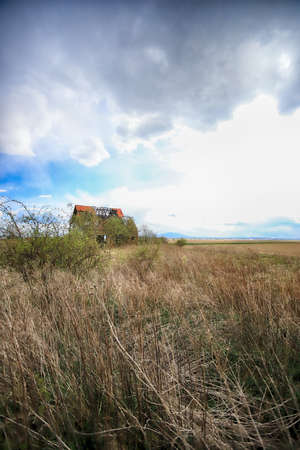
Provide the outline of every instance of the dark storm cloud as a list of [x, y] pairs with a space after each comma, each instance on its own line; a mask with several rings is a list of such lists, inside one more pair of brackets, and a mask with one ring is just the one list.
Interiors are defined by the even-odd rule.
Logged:
[[[18, 143], [12, 142], [5, 124], [0, 125], [0, 145], [19, 149], [27, 126], [26, 116], [33, 116], [29, 127], [36, 120], [32, 110], [42, 103], [42, 128], [46, 134], [52, 125], [45, 111], [52, 116], [66, 108], [69, 117], [73, 115], [70, 98], [75, 95], [83, 105], [94, 97], [111, 99], [124, 114], [153, 115], [159, 118], [139, 125], [134, 132], [139, 137], [147, 138], [158, 132], [167, 130], [176, 117], [185, 120], [189, 125], [204, 129], [215, 125], [218, 121], [229, 117], [236, 106], [252, 98], [261, 91], [278, 96], [280, 110], [287, 112], [300, 106], [299, 86], [300, 72], [299, 32], [300, 14], [297, 2], [195, 2], [150, 2], [17, 2], [3, 3], [1, 9], [1, 113], [4, 118], [9, 112], [21, 130]], [[26, 103], [28, 111], [23, 110], [24, 119], [16, 118], [18, 109], [17, 100], [12, 104], [11, 92], [16, 92], [21, 102]], [[280, 69], [280, 54], [290, 55], [291, 61], [290, 74]], [[121, 123], [118, 133], [127, 135], [126, 126]], [[39, 96], [32, 106], [27, 98]], [[89, 113], [98, 116], [97, 108], [93, 106]], [[25, 86], [27, 94], [22, 101]], [[27, 148], [31, 142], [28, 136]]]

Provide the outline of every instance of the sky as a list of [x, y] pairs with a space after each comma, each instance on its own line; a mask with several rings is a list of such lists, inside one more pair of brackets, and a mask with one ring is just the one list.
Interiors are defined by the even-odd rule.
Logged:
[[172, 232], [191, 236], [228, 237], [300, 238], [300, 2], [294, 1], [176, 1], [152, 0], [126, 1], [33, 1], [0, 1], [0, 196], [21, 200], [30, 205], [50, 205], [71, 209], [74, 204], [116, 207], [134, 218], [139, 226], [145, 224], [157, 233]]

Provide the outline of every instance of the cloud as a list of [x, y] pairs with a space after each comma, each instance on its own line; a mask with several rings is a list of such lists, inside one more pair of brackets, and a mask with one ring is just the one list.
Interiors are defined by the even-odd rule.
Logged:
[[290, 239], [300, 239], [300, 222], [290, 217], [274, 217], [262, 222], [250, 223], [242, 223], [230, 224], [229, 233], [237, 237], [244, 237], [273, 238], [277, 239], [281, 238]]
[[161, 135], [166, 132], [172, 129], [172, 123], [168, 117], [163, 117], [157, 116], [141, 121], [134, 131], [134, 135], [141, 138], [146, 139], [154, 136]]
[[[235, 230], [238, 222], [254, 226], [279, 215], [288, 218], [295, 217], [300, 192], [298, 171], [299, 164], [300, 48], [300, 5], [296, 2], [243, 2], [199, 2], [159, 1], [111, 3], [88, 1], [88, 6], [82, 2], [34, 2], [28, 1], [25, 6], [13, 1], [1, 4], [0, 101], [0, 133], [1, 171], [11, 174], [16, 164], [19, 168], [20, 179], [43, 185], [39, 192], [52, 192], [51, 179], [47, 175], [47, 163], [54, 161], [72, 166], [72, 159], [90, 170], [103, 162], [105, 176], [114, 188], [106, 188], [104, 180], [99, 194], [91, 182], [89, 189], [96, 194], [78, 192], [69, 197], [124, 207], [131, 214], [159, 229], [185, 230], [195, 234], [210, 232], [225, 234]], [[152, 176], [152, 188], [145, 167], [152, 157], [158, 167], [168, 168], [170, 176], [164, 177], [158, 169]], [[132, 183], [129, 175], [117, 183], [118, 174], [126, 172], [129, 159], [136, 170], [132, 178], [140, 176], [138, 186]], [[142, 162], [137, 152], [145, 158]]]
[[14, 87], [14, 89], [7, 89], [6, 93], [1, 92], [1, 97], [5, 99], [5, 103], [3, 103], [0, 111], [2, 118], [0, 124], [0, 148], [2, 152], [13, 155], [34, 156], [34, 147], [40, 139], [48, 135], [52, 127], [55, 120], [55, 112], [49, 110], [47, 97], [39, 90], [26, 85]]
[[7, 189], [0, 189], [0, 193], [8, 192], [7, 191]]
[[289, 235], [288, 229], [289, 223], [271, 224], [269, 230], [259, 224], [268, 224], [269, 217], [286, 217], [288, 221], [295, 216], [300, 192], [298, 169], [300, 164], [299, 145], [299, 133], [300, 109], [288, 116], [281, 116], [278, 111], [276, 101], [270, 97], [260, 96], [252, 102], [236, 109], [231, 120], [220, 123], [217, 129], [206, 133], [183, 125], [176, 125], [174, 131], [161, 149], [164, 164], [176, 173], [178, 177], [158, 187], [130, 188], [124, 185], [96, 195], [80, 191], [67, 198], [73, 202], [81, 201], [93, 204], [102, 204], [116, 207], [120, 204], [127, 214], [137, 217], [139, 223], [147, 223], [158, 231], [176, 231], [187, 232], [196, 236], [228, 236], [233, 233], [255, 233], [255, 230], [277, 231]]
[[158, 114], [141, 116], [133, 115], [127, 115], [124, 114], [120, 115], [116, 115], [113, 120], [117, 124], [116, 128], [116, 132], [113, 136], [112, 143], [119, 152], [130, 152], [136, 150], [139, 145], [146, 147], [153, 150], [157, 141], [168, 137], [172, 133], [173, 125], [169, 117], [166, 117]]
[[[50, 160], [70, 157], [87, 166], [102, 163], [110, 147], [134, 149], [171, 130], [175, 123], [184, 122], [188, 127], [203, 131], [211, 129], [224, 119], [229, 119], [237, 106], [253, 99], [260, 91], [277, 97], [281, 112], [291, 112], [300, 105], [299, 87], [300, 57], [299, 4], [289, 1], [282, 7], [279, 2], [271, 5], [266, 2], [244, 2], [240, 5], [229, 1], [224, 8], [221, 2], [211, 2], [210, 6], [193, 1], [182, 4], [171, 2], [138, 2], [105, 4], [91, 1], [88, 7], [80, 2], [59, 4], [55, 3], [32, 3], [33, 9], [13, 1], [2, 6], [2, 19], [0, 36], [3, 50], [1, 54], [1, 102], [0, 147], [2, 152], [15, 155], [36, 156]], [[134, 127], [114, 122], [115, 115], [142, 118]], [[91, 137], [102, 142], [105, 150], [84, 143]]]
[[89, 116], [93, 116], [93, 101], [89, 98], [83, 99], [74, 91], [70, 88], [59, 86], [51, 86], [48, 92], [40, 92], [38, 87], [32, 88], [28, 86], [22, 86], [10, 95], [5, 94], [7, 107], [3, 108], [3, 119], [0, 123], [0, 149], [3, 153], [28, 157], [38, 156], [41, 160], [58, 160], [69, 157], [87, 166], [97, 165], [109, 156], [100, 138], [93, 135], [95, 127], [92, 120], [88, 123]]
[[76, 146], [70, 151], [71, 157], [77, 160], [82, 164], [88, 167], [91, 167], [98, 164], [110, 156], [106, 150], [101, 140], [95, 137], [91, 137], [86, 139]]
[[38, 196], [41, 198], [52, 198], [52, 195], [50, 194], [42, 194]]
[[168, 67], [168, 63], [166, 54], [162, 48], [150, 46], [145, 49], [145, 53], [151, 62], [160, 66], [162, 70], [166, 69]]

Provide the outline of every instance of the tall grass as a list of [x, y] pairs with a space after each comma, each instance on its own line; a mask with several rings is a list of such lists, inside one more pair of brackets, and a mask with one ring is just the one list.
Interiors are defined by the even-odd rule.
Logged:
[[29, 284], [15, 272], [3, 270], [0, 276], [1, 300], [0, 306], [1, 328], [0, 342], [1, 356], [0, 389], [2, 393], [0, 407], [1, 429], [0, 446], [9, 449], [59, 448], [63, 449], [200, 449], [299, 448], [300, 395], [299, 328], [300, 304], [300, 266], [298, 261], [265, 259], [253, 254], [239, 256], [204, 248], [189, 249], [163, 246], [159, 249], [150, 247], [117, 250], [104, 271], [91, 270], [86, 278], [81, 278], [67, 271], [53, 270], [46, 280], [37, 273]]

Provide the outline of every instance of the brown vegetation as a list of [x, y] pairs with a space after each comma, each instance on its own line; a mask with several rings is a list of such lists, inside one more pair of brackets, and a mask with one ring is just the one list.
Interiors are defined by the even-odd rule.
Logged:
[[2, 393], [0, 407], [2, 426], [0, 430], [0, 447], [15, 450], [20, 448], [109, 449], [166, 449], [299, 448], [300, 395], [299, 328], [300, 304], [300, 263], [298, 259], [263, 257], [255, 254], [239, 255], [202, 247], [191, 248], [162, 245], [159, 249], [153, 245], [117, 250], [101, 270], [91, 269], [84, 279], [66, 270], [54, 268], [47, 278], [37, 270], [33, 278], [26, 282], [14, 271], [2, 270], [0, 277], [1, 300], [0, 309], [1, 327], [0, 344], [1, 358], [0, 389]]
[[[300, 240], [288, 241], [280, 241], [248, 240], [239, 241], [225, 240], [205, 240], [196, 239], [186, 241], [192, 246], [194, 245], [209, 246], [213, 245], [216, 250], [224, 250], [224, 249], [236, 252], [243, 252], [243, 253], [251, 251], [257, 253], [273, 255], [295, 256], [300, 257]], [[174, 244], [176, 241], [174, 239]]]

